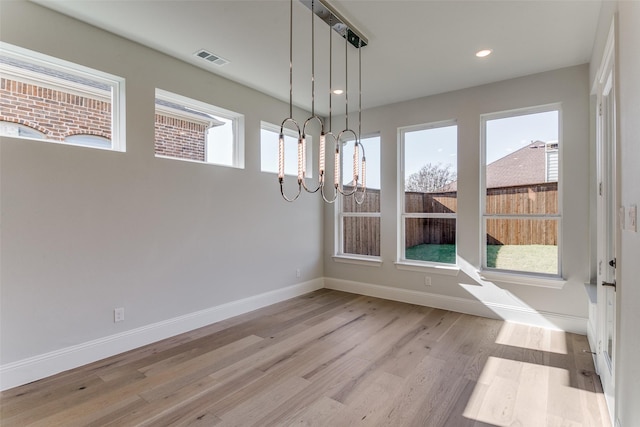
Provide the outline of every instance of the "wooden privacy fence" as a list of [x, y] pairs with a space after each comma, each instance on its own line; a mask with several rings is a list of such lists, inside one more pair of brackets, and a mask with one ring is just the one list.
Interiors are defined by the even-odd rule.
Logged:
[[[343, 220], [343, 249], [345, 253], [376, 256], [380, 255], [380, 217], [355, 217], [345, 216]], [[348, 213], [373, 213], [380, 212], [380, 189], [367, 189], [363, 203], [358, 206], [353, 197], [343, 197], [343, 212]], [[345, 186], [343, 191], [348, 192], [352, 190], [352, 187]], [[358, 195], [359, 199], [362, 195]]]
[[[558, 187], [557, 182], [544, 183], [509, 187], [503, 187], [487, 189], [486, 214], [558, 214]], [[534, 219], [486, 219], [487, 244], [520, 245], [557, 245], [558, 239], [558, 220]]]
[[[552, 214], [558, 212], [557, 182], [487, 189], [486, 209], [488, 214]], [[556, 220], [534, 219], [487, 219], [487, 244], [524, 245], [534, 244], [547, 245], [557, 245], [558, 225]], [[343, 225], [344, 251], [349, 253], [380, 256], [380, 217], [351, 217], [345, 216]], [[422, 244], [456, 244], [456, 219], [438, 218], [406, 218], [405, 223], [405, 246], [410, 247]], [[405, 208], [407, 213], [457, 213], [457, 192], [428, 193], [414, 192], [405, 192]], [[368, 189], [363, 205], [357, 205], [352, 197], [344, 198], [343, 205], [344, 213], [359, 212], [380, 212], [380, 190]]]

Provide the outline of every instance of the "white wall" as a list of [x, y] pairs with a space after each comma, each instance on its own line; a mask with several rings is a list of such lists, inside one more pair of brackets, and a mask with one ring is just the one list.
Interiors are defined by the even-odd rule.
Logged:
[[[640, 205], [640, 117], [640, 16], [640, 1], [609, 1], [603, 3], [599, 21], [598, 34], [594, 48], [591, 64], [591, 77], [592, 82], [600, 65], [602, 54], [612, 20], [617, 18], [616, 53], [618, 111], [618, 137], [620, 180], [620, 205], [627, 209], [633, 205]], [[631, 427], [640, 425], [640, 367], [637, 362], [640, 352], [640, 335], [637, 330], [640, 322], [640, 233], [626, 229], [621, 231], [620, 253], [618, 259], [617, 315], [616, 347], [615, 352], [615, 418], [619, 427]]]
[[[126, 78], [127, 151], [123, 153], [8, 138], [1, 140], [1, 339], [0, 362], [2, 366], [185, 315], [322, 277], [321, 241], [322, 231], [322, 210], [317, 197], [305, 197], [291, 205], [280, 198], [276, 174], [260, 173], [260, 120], [278, 123], [288, 114], [288, 106], [265, 95], [26, 1], [1, 2], [0, 40]], [[245, 114], [245, 170], [154, 157], [154, 91], [156, 87]], [[113, 308], [125, 307], [126, 321], [114, 324]], [[296, 268], [301, 269], [302, 277], [296, 279]]]
[[[458, 307], [473, 305], [480, 310], [487, 305], [492, 311], [501, 308], [516, 315], [528, 310], [530, 320], [536, 317], [535, 311], [560, 328], [563, 319], [576, 320], [579, 332], [586, 332], [587, 298], [583, 283], [589, 280], [589, 104], [588, 65], [581, 65], [382, 107], [363, 112], [363, 133], [380, 132], [382, 149], [381, 208], [381, 266], [375, 267], [340, 263], [333, 260], [335, 224], [332, 207], [325, 207], [325, 227], [324, 268], [326, 277], [360, 283], [359, 289], [367, 289], [362, 284], [384, 286], [388, 289], [369, 288], [392, 294], [388, 288], [396, 290], [398, 295], [412, 296], [428, 304], [452, 305]], [[562, 196], [563, 215], [562, 242], [563, 275], [567, 282], [561, 290], [508, 283], [480, 282], [475, 272], [480, 264], [480, 201], [479, 194], [480, 114], [562, 102], [562, 139], [563, 143]], [[458, 255], [462, 260], [461, 271], [457, 277], [429, 272], [400, 271], [395, 267], [398, 229], [397, 189], [398, 127], [440, 121], [456, 118], [458, 125]], [[424, 274], [432, 275], [432, 287], [424, 287]], [[510, 316], [499, 310], [498, 317]]]

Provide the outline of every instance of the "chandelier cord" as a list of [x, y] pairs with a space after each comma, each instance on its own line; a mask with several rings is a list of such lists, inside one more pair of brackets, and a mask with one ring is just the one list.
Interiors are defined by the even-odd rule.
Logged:
[[293, 43], [292, 38], [293, 40], [293, 0], [290, 0], [290, 35], [289, 39], [290, 45], [289, 54], [290, 52], [289, 73], [289, 81], [290, 85], [289, 96], [289, 118], [293, 118], [292, 105], [293, 83], [293, 71], [292, 73], [293, 65], [293, 46], [292, 48]]
[[315, 21], [314, 0], [312, 0], [311, 3], [311, 45], [311, 88], [312, 86], [311, 95], [311, 117], [315, 116], [315, 36], [314, 23]]
[[[354, 193], [354, 200], [358, 206], [364, 203], [366, 196], [366, 162], [365, 149], [362, 143], [362, 133], [361, 129], [362, 125], [362, 67], [361, 52], [362, 46], [359, 40], [359, 58], [358, 56], [359, 64], [359, 110], [358, 139], [357, 143], [360, 147], [362, 151], [361, 175], [362, 181], [362, 199], [358, 199], [357, 194], [358, 193]], [[357, 184], [356, 189], [357, 191]]]
[[345, 37], [345, 124], [345, 129], [349, 129], [348, 106], [348, 48], [348, 30], [346, 30]]
[[332, 15], [329, 18], [329, 118], [329, 132], [332, 133], [332, 97], [333, 93], [332, 76]]

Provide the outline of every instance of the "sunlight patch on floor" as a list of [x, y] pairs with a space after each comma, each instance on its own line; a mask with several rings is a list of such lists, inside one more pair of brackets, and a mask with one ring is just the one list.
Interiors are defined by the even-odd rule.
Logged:
[[578, 426], [589, 425], [583, 414], [584, 408], [596, 402], [593, 392], [571, 386], [569, 372], [565, 369], [500, 358], [491, 356], [487, 361], [464, 411], [463, 417], [500, 427], [505, 426], [535, 427], [546, 426]]
[[565, 332], [536, 327], [526, 327], [508, 322], [504, 322], [495, 341], [498, 344], [560, 354], [567, 354], [567, 338]]

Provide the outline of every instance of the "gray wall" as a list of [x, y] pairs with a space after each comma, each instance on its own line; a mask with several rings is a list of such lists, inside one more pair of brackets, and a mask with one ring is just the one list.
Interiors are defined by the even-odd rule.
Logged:
[[[278, 123], [288, 114], [288, 106], [265, 95], [28, 2], [1, 2], [0, 40], [126, 78], [126, 99], [127, 151], [123, 153], [2, 137], [0, 148], [1, 165], [1, 344], [0, 363], [6, 364], [280, 288], [321, 277], [322, 211], [318, 197], [305, 197], [294, 204], [284, 203], [279, 194], [276, 174], [260, 173], [260, 120]], [[156, 87], [245, 114], [245, 170], [154, 157], [154, 91]], [[126, 321], [113, 324], [113, 308], [125, 307]], [[296, 279], [296, 268], [301, 269], [302, 277]]]
[[[333, 207], [325, 206], [324, 265], [325, 277], [341, 279], [415, 291], [424, 291], [441, 296], [471, 299], [497, 304], [505, 302], [505, 295], [514, 296], [528, 307], [546, 312], [587, 318], [587, 299], [583, 283], [589, 280], [589, 83], [589, 69], [587, 64], [381, 107], [363, 112], [363, 133], [381, 132], [381, 255], [384, 263], [379, 267], [345, 264], [332, 260], [335, 230]], [[562, 103], [562, 127], [563, 161], [561, 174], [563, 215], [562, 240], [562, 255], [563, 275], [567, 282], [562, 290], [504, 283], [481, 286], [473, 278], [480, 263], [480, 207], [479, 190], [480, 114], [544, 105], [551, 103]], [[462, 272], [456, 277], [429, 272], [399, 271], [394, 264], [397, 258], [398, 210], [397, 205], [398, 127], [442, 121], [456, 118], [458, 126], [458, 254], [462, 261]], [[432, 287], [424, 288], [424, 274], [432, 275]]]

